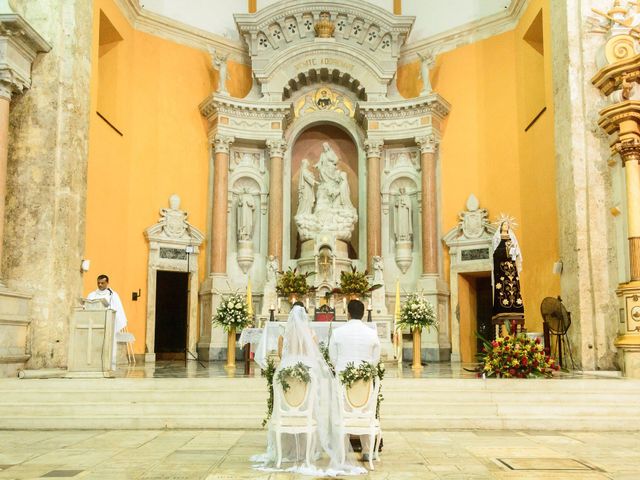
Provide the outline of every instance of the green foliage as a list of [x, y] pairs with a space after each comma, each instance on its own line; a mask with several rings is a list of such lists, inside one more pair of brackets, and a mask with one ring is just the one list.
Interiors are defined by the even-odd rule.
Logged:
[[351, 266], [351, 271], [342, 271], [340, 274], [340, 288], [335, 289], [333, 293], [337, 293], [345, 295], [359, 295], [363, 296], [378, 288], [382, 288], [382, 284], [370, 285], [367, 277], [368, 273], [367, 271], [363, 272], [358, 272], [355, 267]]
[[309, 276], [314, 275], [314, 272], [298, 273], [296, 269], [289, 268], [286, 272], [280, 272], [277, 282], [276, 289], [278, 295], [281, 296], [287, 297], [291, 295], [296, 295], [303, 296], [313, 289], [308, 285], [307, 280]]
[[310, 380], [309, 366], [308, 366], [301, 362], [299, 362], [291, 366], [281, 369], [276, 376], [276, 380], [280, 383], [284, 392], [288, 392], [290, 385], [287, 380], [290, 379], [295, 379], [305, 384], [309, 384]]
[[267, 414], [262, 423], [262, 427], [265, 427], [272, 415], [273, 409], [274, 396], [273, 381], [276, 367], [274, 362], [272, 359], [268, 359], [266, 369], [261, 371], [261, 376], [265, 377], [267, 380], [269, 395], [267, 402]]
[[329, 353], [329, 349], [328, 344], [323, 343], [325, 342], [320, 342], [319, 344], [319, 348], [323, 357], [323, 358], [328, 366], [333, 376], [335, 377], [335, 367], [331, 361], [330, 358]]
[[251, 324], [252, 319], [248, 311], [248, 307], [245, 297], [239, 293], [235, 293], [227, 296], [223, 296], [212, 322], [222, 327], [227, 333], [232, 327], [236, 327], [236, 331], [241, 330]]
[[382, 394], [382, 379], [384, 378], [385, 370], [384, 364], [380, 361], [376, 366], [363, 360], [360, 365], [356, 367], [354, 362], [349, 362], [343, 371], [339, 375], [341, 383], [347, 388], [351, 388], [354, 383], [360, 380], [367, 382], [377, 377], [380, 384], [376, 406], [376, 418], [379, 418], [380, 406], [384, 398]]
[[437, 317], [433, 305], [421, 296], [415, 293], [410, 295], [401, 310], [400, 318], [396, 325], [397, 327], [409, 329], [411, 331], [418, 329], [429, 328], [433, 326], [437, 327]]

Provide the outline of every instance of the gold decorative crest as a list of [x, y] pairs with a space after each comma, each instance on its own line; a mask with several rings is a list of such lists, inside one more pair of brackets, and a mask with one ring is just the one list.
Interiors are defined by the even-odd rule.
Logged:
[[296, 103], [294, 109], [295, 116], [299, 117], [306, 114], [317, 111], [332, 111], [353, 117], [355, 110], [354, 106], [351, 100], [327, 87], [325, 86], [319, 88], [314, 92], [310, 92], [299, 99]]

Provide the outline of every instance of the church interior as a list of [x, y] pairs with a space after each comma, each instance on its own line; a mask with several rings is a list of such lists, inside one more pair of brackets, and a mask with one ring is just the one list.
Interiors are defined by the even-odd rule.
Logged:
[[[302, 301], [316, 333], [323, 339], [349, 318], [343, 276], [360, 271], [371, 289], [358, 297], [365, 305], [365, 319], [377, 333], [386, 374], [381, 420], [390, 457], [381, 459], [379, 478], [544, 478], [542, 470], [572, 478], [636, 478], [639, 457], [614, 462], [618, 451], [598, 450], [608, 437], [620, 445], [637, 443], [638, 419], [626, 412], [640, 393], [640, 88], [640, 5], [626, 0], [85, 0], [0, 0], [0, 371], [0, 438], [14, 438], [15, 454], [0, 446], [0, 478], [33, 478], [66, 471], [87, 478], [256, 478], [247, 456], [265, 441], [260, 425], [267, 396], [258, 355], [263, 346], [272, 354], [295, 301]], [[94, 462], [48, 460], [37, 468], [19, 455], [41, 439], [51, 439], [43, 458], [81, 440], [103, 445], [103, 431], [131, 431], [131, 452], [148, 442], [161, 445], [163, 428], [171, 446], [183, 432], [202, 467], [185, 470], [167, 462], [163, 477], [151, 458], [132, 475]], [[513, 332], [540, 343], [557, 369], [549, 379], [488, 379], [482, 363], [492, 342]], [[408, 329], [400, 321], [404, 305], [417, 295], [433, 310], [431, 327]], [[216, 320], [225, 301], [243, 297], [251, 320], [235, 329]], [[438, 445], [474, 459], [453, 469], [438, 456], [403, 457]], [[308, 279], [306, 293], [286, 293], [281, 281], [288, 273]], [[553, 452], [535, 440], [538, 430], [559, 447]], [[225, 447], [210, 458], [201, 453], [213, 442]], [[548, 467], [517, 465], [545, 457]], [[486, 450], [508, 445], [515, 451], [497, 455]], [[396, 450], [411, 466], [392, 463]], [[463, 433], [493, 432], [472, 440]], [[539, 453], [521, 456], [516, 447]]]

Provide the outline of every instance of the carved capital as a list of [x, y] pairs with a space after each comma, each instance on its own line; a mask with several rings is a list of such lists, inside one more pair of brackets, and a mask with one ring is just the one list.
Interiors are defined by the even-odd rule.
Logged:
[[382, 149], [384, 143], [383, 140], [377, 139], [365, 139], [364, 143], [364, 147], [368, 157], [380, 157]]
[[235, 138], [231, 136], [227, 136], [219, 134], [216, 134], [214, 138], [214, 143], [213, 141], [214, 149], [215, 153], [224, 153], [229, 154], [231, 144], [234, 142]]
[[415, 140], [416, 144], [420, 147], [420, 153], [434, 153], [438, 150], [439, 142], [435, 135], [431, 134], [420, 137], [416, 137]]
[[283, 157], [285, 152], [287, 148], [287, 141], [280, 139], [278, 140], [267, 140], [266, 143], [269, 153], [269, 157]]
[[14, 88], [12, 84], [8, 82], [1, 80], [0, 81], [0, 98], [3, 98], [10, 101], [11, 100]]
[[616, 153], [619, 154], [624, 164], [628, 161], [636, 161], [640, 162], [640, 139], [634, 138], [623, 141], [616, 142], [612, 147], [612, 153]]

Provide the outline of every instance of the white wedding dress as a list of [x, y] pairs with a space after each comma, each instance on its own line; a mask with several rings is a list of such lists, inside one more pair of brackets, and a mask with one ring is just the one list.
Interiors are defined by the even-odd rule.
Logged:
[[[356, 475], [367, 473], [366, 469], [355, 464], [351, 447], [347, 437], [341, 438], [332, 426], [340, 422], [341, 414], [338, 404], [338, 386], [314, 339], [304, 307], [294, 305], [289, 316], [283, 339], [282, 359], [274, 374], [274, 384], [281, 369], [301, 362], [309, 367], [311, 380], [314, 384], [315, 397], [309, 400], [314, 402], [313, 415], [317, 425], [317, 432], [311, 457], [311, 465], [305, 466], [306, 434], [282, 434], [282, 466], [281, 470], [316, 476]], [[256, 469], [271, 471], [277, 471], [276, 437], [271, 420], [268, 426], [267, 449], [266, 453], [251, 457]], [[341, 441], [347, 450], [346, 461], [341, 461], [340, 446]], [[274, 415], [278, 414], [274, 408]]]

